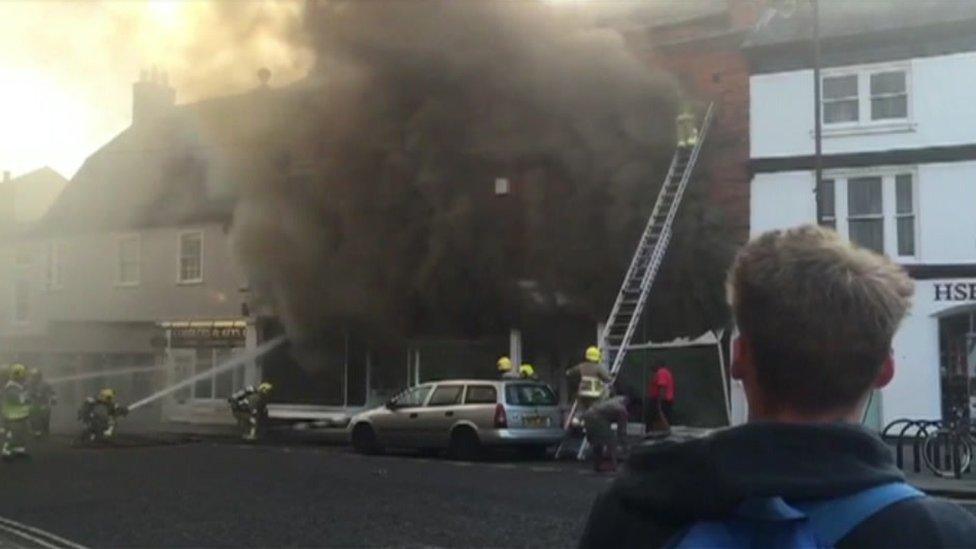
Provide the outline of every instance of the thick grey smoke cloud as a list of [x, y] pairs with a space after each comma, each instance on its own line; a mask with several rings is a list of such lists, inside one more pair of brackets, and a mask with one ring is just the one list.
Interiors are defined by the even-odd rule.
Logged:
[[[310, 3], [307, 25], [319, 59], [309, 81], [274, 93], [279, 106], [263, 130], [279, 144], [272, 162], [244, 161], [249, 168], [235, 222], [237, 249], [258, 287], [271, 295], [294, 337], [317, 337], [340, 325], [358, 326], [391, 339], [429, 334], [475, 336], [498, 332], [530, 313], [568, 312], [597, 319], [605, 315], [652, 204], [672, 150], [676, 91], [669, 78], [651, 72], [629, 53], [616, 32], [585, 27], [548, 5], [525, 2], [392, 1]], [[495, 178], [508, 178], [512, 191], [502, 197], [494, 193]]]

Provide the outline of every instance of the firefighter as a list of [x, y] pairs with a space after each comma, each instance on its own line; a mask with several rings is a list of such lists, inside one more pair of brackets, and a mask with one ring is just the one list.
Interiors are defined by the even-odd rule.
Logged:
[[519, 376], [521, 379], [534, 380], [538, 379], [533, 366], [527, 363], [525, 363], [520, 366], [519, 371]]
[[128, 415], [128, 408], [116, 403], [114, 390], [110, 388], [102, 388], [96, 397], [87, 397], [78, 413], [78, 418], [85, 426], [82, 435], [83, 442], [102, 442], [110, 440], [114, 437], [115, 429], [117, 425], [117, 418]]
[[241, 431], [242, 439], [246, 441], [254, 441], [264, 434], [264, 430], [267, 422], [267, 404], [268, 396], [273, 388], [270, 383], [262, 382], [256, 389], [251, 385], [233, 394], [228, 400], [235, 418]]
[[[617, 468], [619, 448], [626, 446], [626, 429], [628, 421], [627, 405], [628, 401], [626, 396], [620, 395], [606, 398], [590, 406], [582, 416], [587, 440], [592, 448], [593, 470], [600, 472], [613, 472]], [[613, 428], [616, 424], [616, 438]]]
[[[8, 364], [0, 364], [0, 392], [6, 384], [9, 379], [10, 365]], [[0, 414], [0, 441], [4, 437], [5, 431], [5, 426], [2, 418], [2, 414]]]
[[518, 372], [514, 371], [512, 362], [510, 358], [506, 356], [503, 356], [497, 360], [497, 365], [498, 371], [502, 379], [518, 379], [520, 376]]
[[566, 376], [573, 376], [578, 375], [580, 379], [577, 394], [578, 408], [580, 412], [585, 411], [590, 405], [605, 398], [607, 393], [607, 385], [612, 381], [612, 377], [606, 367], [601, 363], [602, 355], [598, 347], [592, 346], [586, 349], [584, 361], [566, 371]]
[[38, 437], [43, 437], [48, 435], [50, 431], [51, 409], [56, 403], [56, 395], [51, 385], [44, 379], [40, 369], [32, 368], [29, 373], [28, 390], [32, 406], [31, 415], [31, 426], [33, 434]]
[[27, 441], [30, 430], [29, 422], [31, 409], [29, 394], [25, 386], [27, 371], [23, 365], [15, 364], [10, 368], [9, 379], [3, 388], [1, 408], [5, 431], [2, 448], [0, 454], [6, 461], [15, 457], [27, 455]]
[[696, 118], [690, 105], [687, 104], [682, 107], [681, 113], [676, 117], [677, 146], [680, 148], [689, 147], [693, 147], [697, 144], [698, 138], [698, 130], [696, 124]]

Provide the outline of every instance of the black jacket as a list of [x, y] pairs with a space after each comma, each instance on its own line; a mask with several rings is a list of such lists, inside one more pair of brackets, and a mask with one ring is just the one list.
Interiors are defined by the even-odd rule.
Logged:
[[[836, 424], [812, 425], [757, 423], [718, 432], [710, 437], [681, 443], [664, 443], [636, 448], [628, 462], [628, 469], [595, 501], [580, 547], [660, 547], [697, 520], [723, 518], [747, 496], [780, 496], [788, 501], [838, 497], [881, 484], [904, 479], [902, 473], [895, 467], [889, 448], [876, 435], [857, 426]], [[867, 519], [839, 542], [838, 547], [976, 547], [976, 519], [956, 504], [924, 496], [895, 503]]]

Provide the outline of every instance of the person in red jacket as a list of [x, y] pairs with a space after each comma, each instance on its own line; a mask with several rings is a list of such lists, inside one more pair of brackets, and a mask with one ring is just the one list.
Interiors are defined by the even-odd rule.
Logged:
[[655, 367], [647, 388], [647, 396], [649, 404], [646, 422], [647, 430], [655, 430], [654, 423], [660, 413], [667, 426], [671, 425], [675, 390], [675, 385], [672, 373], [663, 363]]

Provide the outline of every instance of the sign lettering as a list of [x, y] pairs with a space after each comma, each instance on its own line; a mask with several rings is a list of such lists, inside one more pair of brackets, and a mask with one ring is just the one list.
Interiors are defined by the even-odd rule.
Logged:
[[176, 327], [170, 329], [170, 347], [177, 348], [242, 347], [245, 345], [246, 327]]
[[976, 301], [976, 282], [961, 282], [957, 283], [937, 283], [933, 285], [935, 301]]

